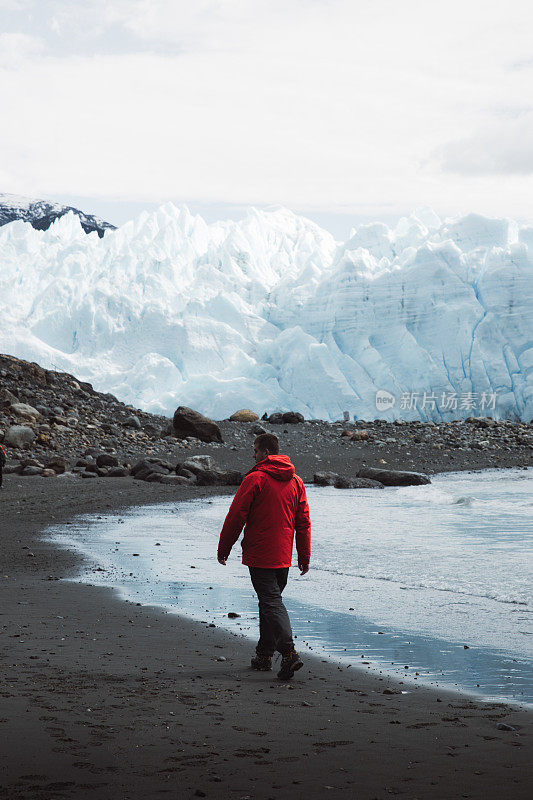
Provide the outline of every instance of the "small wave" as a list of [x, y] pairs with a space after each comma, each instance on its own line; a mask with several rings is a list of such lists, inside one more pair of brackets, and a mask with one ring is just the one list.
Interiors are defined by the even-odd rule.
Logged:
[[338, 569], [316, 563], [314, 569], [323, 572], [341, 577], [390, 583], [399, 585], [404, 589], [416, 591], [427, 590], [449, 593], [473, 598], [486, 599], [499, 603], [524, 607], [528, 607], [530, 603], [529, 598], [519, 598], [487, 592], [478, 592], [464, 588], [443, 585], [437, 581], [429, 581], [411, 582], [393, 575], [381, 574], [350, 573], [343, 569]]
[[454, 498], [452, 502], [457, 505], [471, 506], [476, 499], [477, 498], [475, 498], [471, 496], [459, 496], [461, 497]]

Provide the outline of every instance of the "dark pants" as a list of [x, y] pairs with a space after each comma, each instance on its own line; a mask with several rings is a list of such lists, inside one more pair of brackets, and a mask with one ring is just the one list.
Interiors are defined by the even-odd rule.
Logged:
[[252, 583], [257, 594], [259, 603], [259, 616], [260, 638], [255, 650], [258, 656], [272, 656], [277, 649], [284, 656], [293, 646], [292, 631], [288, 614], [282, 600], [282, 592], [287, 583], [289, 568], [270, 569], [255, 567], [249, 567]]

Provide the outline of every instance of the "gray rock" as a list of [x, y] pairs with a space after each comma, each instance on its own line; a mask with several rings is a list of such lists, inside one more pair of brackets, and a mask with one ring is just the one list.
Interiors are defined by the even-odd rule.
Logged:
[[389, 486], [422, 485], [432, 483], [426, 474], [409, 471], [405, 471], [391, 470], [378, 468], [364, 467], [357, 472], [357, 477], [368, 478], [378, 481], [383, 484]]
[[343, 489], [372, 488], [384, 488], [383, 484], [378, 481], [366, 478], [351, 478], [339, 476], [336, 479], [334, 484], [336, 488]]
[[187, 407], [179, 406], [175, 412], [173, 418], [173, 427], [174, 435], [182, 439], [188, 436], [193, 436], [204, 442], [223, 442], [222, 435], [218, 426], [215, 422], [196, 411]]
[[251, 434], [260, 435], [268, 432], [263, 426], [257, 423], [251, 426], [250, 431]]
[[302, 414], [298, 412], [291, 411], [287, 411], [282, 414], [282, 422], [291, 424], [302, 423], [304, 422], [304, 418]]
[[135, 429], [140, 430], [142, 427], [141, 423], [139, 419], [136, 415], [131, 415], [126, 418], [123, 423], [122, 423], [124, 427], [130, 427]]
[[84, 478], [96, 478], [97, 476], [96, 472], [86, 471], [85, 471], [81, 473], [81, 477]]
[[35, 438], [35, 433], [29, 426], [15, 425], [17, 426], [12, 426], [7, 430], [4, 441], [6, 445], [17, 448], [21, 448], [27, 444], [31, 444]]
[[31, 420], [35, 420], [40, 419], [42, 415], [40, 413], [36, 408], [25, 403], [16, 402], [11, 404], [10, 409], [16, 416], [24, 418]]
[[193, 470], [193, 467], [198, 467], [206, 469], [216, 469], [216, 463], [214, 459], [211, 455], [198, 455], [189, 457], [184, 463], [183, 466], [187, 469]]
[[57, 474], [61, 474], [65, 472], [67, 463], [63, 457], [59, 456], [53, 456], [45, 462], [44, 467], [46, 469], [51, 469]]
[[314, 474], [313, 478], [313, 482], [318, 485], [321, 486], [335, 485], [335, 481], [340, 477], [337, 473], [330, 471], [321, 471]]
[[272, 424], [282, 424], [283, 422], [283, 414], [280, 412], [273, 412], [268, 418], [268, 422]]
[[101, 468], [104, 467], [118, 467], [118, 460], [116, 457], [106, 453], [102, 453], [97, 456], [96, 461], [96, 465]]
[[240, 485], [243, 479], [243, 474], [238, 471], [224, 471], [221, 475], [221, 481], [223, 485], [234, 486]]
[[149, 423], [143, 426], [144, 432], [149, 436], [153, 438], [157, 438], [161, 436], [162, 431], [160, 427], [153, 424]]
[[149, 461], [145, 459], [135, 464], [130, 471], [130, 474], [141, 480], [145, 480], [147, 475], [154, 473], [165, 475], [169, 473], [169, 469], [166, 468], [157, 463]]
[[43, 468], [41, 467], [31, 465], [23, 468], [20, 474], [23, 476], [36, 476], [42, 474]]
[[11, 474], [16, 474], [20, 475], [22, 471], [23, 468], [21, 464], [10, 464], [12, 465], [8, 465], [3, 468], [3, 473], [4, 475]]
[[191, 471], [183, 467], [182, 465], [178, 464], [176, 467], [176, 473], [181, 476], [187, 478], [191, 482], [196, 482], [196, 474]]
[[107, 471], [108, 477], [126, 477], [129, 475], [129, 471], [125, 467], [113, 466]]
[[18, 402], [18, 398], [5, 387], [0, 387], [0, 406], [9, 406], [14, 403]]
[[164, 477], [161, 473], [153, 472], [148, 475], [143, 479], [147, 482], [161, 482], [163, 477]]

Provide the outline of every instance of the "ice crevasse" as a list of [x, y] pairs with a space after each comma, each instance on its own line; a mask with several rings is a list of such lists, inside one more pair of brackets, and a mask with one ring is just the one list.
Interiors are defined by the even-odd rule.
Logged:
[[218, 420], [246, 406], [258, 412], [292, 409], [308, 418], [339, 419], [347, 411], [351, 418], [451, 420], [475, 415], [530, 420], [533, 416], [533, 227], [521, 226], [509, 219], [491, 219], [476, 214], [442, 221], [428, 208], [401, 219], [393, 230], [382, 223], [360, 225], [342, 244], [315, 223], [284, 208], [249, 210], [243, 220], [209, 223], [170, 202], [98, 237], [96, 231], [86, 235], [74, 213], [66, 214], [42, 232], [19, 220], [0, 227], [0, 351], [69, 372], [130, 404], [157, 413], [171, 414], [177, 405], [188, 405]]

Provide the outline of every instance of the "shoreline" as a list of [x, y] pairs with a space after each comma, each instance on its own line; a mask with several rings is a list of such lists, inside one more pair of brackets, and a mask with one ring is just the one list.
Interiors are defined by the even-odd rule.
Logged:
[[[388, 680], [407, 687], [421, 686], [438, 691], [453, 693], [459, 697], [481, 703], [501, 703], [518, 710], [533, 711], [533, 700], [521, 700], [517, 698], [491, 696], [464, 683], [453, 682], [453, 678], [440, 678], [435, 668], [429, 667], [430, 672], [427, 676], [414, 670], [428, 670], [428, 663], [413, 665], [412, 659], [416, 657], [416, 645], [412, 656], [398, 657], [397, 664], [409, 661], [411, 667], [410, 672], [390, 669], [391, 646], [400, 647], [404, 642], [389, 642], [388, 636], [393, 635], [409, 639], [419, 647], [429, 642], [435, 644], [440, 643], [443, 654], [448, 647], [464, 645], [463, 639], [440, 639], [434, 629], [431, 633], [394, 628], [389, 624], [374, 621], [358, 614], [361, 629], [367, 626], [385, 628], [388, 635], [383, 640], [389, 644], [389, 649], [383, 647], [381, 658], [374, 653], [365, 653], [366, 670], [359, 665], [355, 654], [341, 656], [330, 650], [322, 637], [317, 632], [299, 632], [298, 637], [300, 641], [299, 649], [310, 658], [325, 658], [341, 669], [352, 668], [354, 672], [371, 674], [376, 677], [383, 676]], [[210, 609], [206, 609], [207, 614], [200, 611], [207, 602], [202, 601], [203, 590], [212, 589], [213, 578], [202, 583], [179, 580], [180, 587], [185, 586], [187, 594], [197, 595], [194, 602], [168, 603], [162, 598], [151, 601], [141, 594], [134, 598], [133, 587], [128, 587], [118, 576], [116, 584], [112, 581], [92, 583], [100, 572], [102, 579], [109, 570], [110, 576], [126, 568], [115, 561], [108, 564], [105, 555], [92, 550], [76, 540], [64, 541], [69, 538], [68, 534], [49, 526], [42, 535], [57, 548], [70, 550], [84, 560], [89, 558], [92, 564], [79, 569], [77, 574], [66, 579], [75, 583], [104, 588], [112, 588], [121, 602], [139, 602], [144, 606], [158, 608], [165, 612], [197, 623], [213, 625], [229, 634], [234, 632], [234, 625], [229, 623], [226, 617], [227, 606], [225, 610], [220, 606], [221, 598], [215, 599], [219, 594], [225, 595], [233, 590], [218, 586], [209, 601]], [[258, 634], [253, 625], [250, 632], [250, 608], [246, 608], [246, 590], [238, 602], [240, 634], [253, 644]], [[342, 614], [340, 610], [325, 610], [319, 605], [313, 605], [308, 599], [300, 600], [288, 597], [288, 603], [297, 606], [300, 612], [313, 618], [317, 613], [325, 618]], [[140, 506], [134, 506], [111, 514], [109, 522], [112, 526], [123, 515], [135, 514], [136, 509], [153, 510], [173, 504], [162, 502]], [[96, 516], [85, 515], [71, 520], [72, 525], [88, 527], [99, 523]], [[506, 651], [502, 660], [515, 661], [525, 657], [511, 651]], [[372, 646], [368, 641], [357, 645], [358, 653]], [[487, 655], [496, 654], [497, 648], [483, 647]], [[208, 495], [223, 498], [231, 493], [227, 491]], [[179, 505], [193, 501], [199, 501], [200, 497], [180, 500]], [[136, 542], [136, 549], [142, 546], [140, 542]], [[307, 637], [308, 641], [303, 641], [303, 636]], [[143, 583], [151, 582], [145, 578]], [[254, 604], [252, 615], [256, 612]], [[230, 602], [224, 597], [224, 603]]]
[[[395, 681], [309, 659], [290, 685], [269, 675], [248, 670], [251, 648], [245, 639], [152, 607], [122, 601], [113, 590], [74, 583], [70, 578], [82, 561], [71, 552], [59, 550], [41, 538], [48, 524], [68, 525], [76, 515], [117, 512], [128, 507], [233, 493], [220, 487], [195, 488], [145, 484], [125, 478], [112, 481], [85, 481], [7, 476], [2, 494], [2, 646], [0, 658], [4, 688], [0, 727], [6, 742], [0, 796], [6, 800], [76, 798], [135, 800], [165, 794], [180, 798], [203, 796], [219, 798], [252, 797], [256, 800], [295, 798], [386, 798], [393, 794], [427, 799], [529, 797], [531, 790], [531, 712], [499, 703], [484, 703], [420, 685], [407, 695], [398, 695]], [[503, 722], [515, 731], [497, 729]]]

